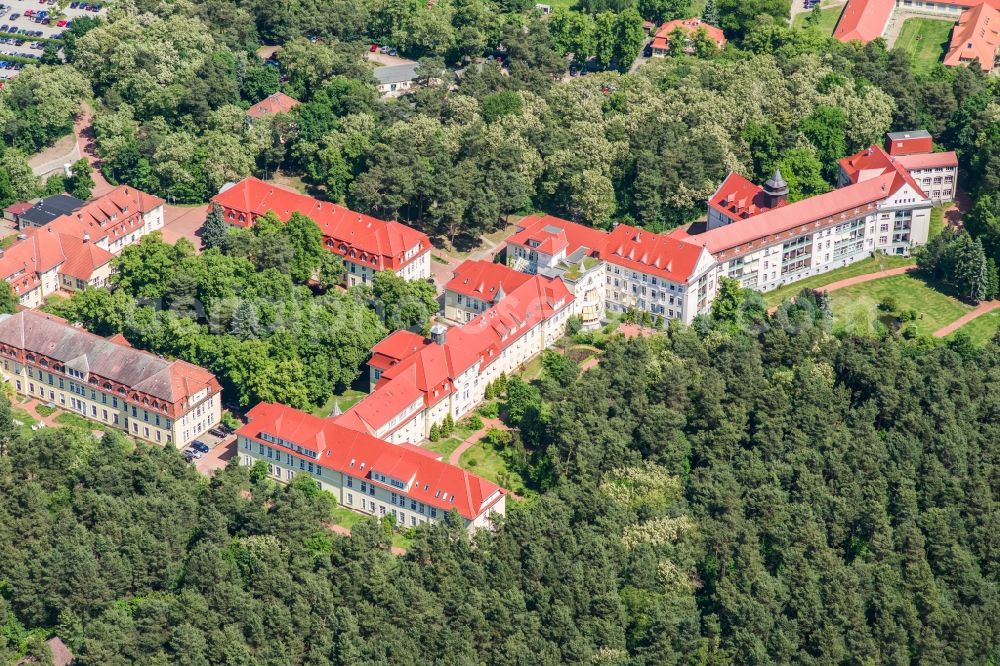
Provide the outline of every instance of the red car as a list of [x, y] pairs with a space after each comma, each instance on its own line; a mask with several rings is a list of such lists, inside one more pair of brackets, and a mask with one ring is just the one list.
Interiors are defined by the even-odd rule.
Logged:
[[67, 21], [65, 19], [57, 22], [57, 26], [61, 28], [61, 27], [65, 27], [67, 25]]
[[373, 52], [377, 52], [379, 47], [378, 46], [378, 45], [373, 43], [373, 44], [370, 45], [370, 51]]
[[31, 9], [29, 9], [24, 11], [24, 15], [27, 16], [32, 16], [35, 14], [35, 10]]

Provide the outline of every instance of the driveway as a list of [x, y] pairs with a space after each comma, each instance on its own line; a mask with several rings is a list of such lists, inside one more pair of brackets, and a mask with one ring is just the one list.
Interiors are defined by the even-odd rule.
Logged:
[[[228, 438], [216, 443], [212, 449], [201, 458], [195, 461], [195, 467], [197, 471], [210, 477], [216, 471], [225, 467], [228, 463], [236, 454], [236, 436], [231, 434]], [[210, 446], [214, 445], [210, 442], [206, 441], [207, 437], [201, 438]]]

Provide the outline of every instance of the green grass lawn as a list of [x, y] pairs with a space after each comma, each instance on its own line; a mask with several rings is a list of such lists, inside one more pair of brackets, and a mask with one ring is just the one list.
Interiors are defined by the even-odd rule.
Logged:
[[12, 406], [11, 410], [13, 418], [21, 424], [19, 427], [22, 436], [28, 437], [35, 431], [32, 431], [32, 426], [36, 424], [37, 420], [30, 414], [22, 408]]
[[335, 402], [339, 404], [341, 411], [345, 411], [358, 402], [368, 394], [366, 392], [356, 389], [348, 389], [339, 395], [331, 396], [324, 405], [312, 408], [312, 414], [317, 416], [324, 417], [331, 415]]
[[352, 527], [368, 517], [368, 516], [341, 506], [337, 506], [333, 509], [332, 516], [332, 522], [347, 529], [351, 529]]
[[542, 373], [542, 365], [541, 354], [539, 354], [523, 366], [519, 373], [520, 377], [525, 381], [529, 383], [539, 378]]
[[464, 452], [459, 460], [459, 466], [473, 473], [523, 496], [527, 493], [524, 481], [516, 471], [509, 469], [502, 455], [487, 442], [484, 440], [477, 443]]
[[876, 318], [888, 314], [878, 310], [878, 305], [887, 297], [895, 298], [897, 304], [896, 313], [915, 309], [918, 319], [907, 326], [913, 326], [919, 335], [928, 335], [972, 310], [971, 306], [939, 290], [932, 284], [917, 276], [911, 275], [897, 275], [841, 289], [831, 293], [835, 329], [850, 330], [859, 333], [872, 332]]
[[66, 426], [78, 428], [82, 430], [91, 431], [102, 430], [110, 433], [113, 429], [96, 421], [91, 421], [77, 414], [59, 409], [61, 413], [55, 417], [54, 422]]
[[465, 436], [453, 435], [449, 437], [435, 442], [430, 442], [423, 447], [442, 456], [443, 460], [447, 461], [450, 454], [464, 441]]
[[[820, 16], [822, 17], [816, 27], [821, 34], [828, 35], [832, 35], [838, 21], [843, 10], [843, 5], [827, 7], [825, 3], [821, 5]], [[811, 11], [806, 11], [796, 15], [792, 22], [792, 27], [797, 28], [804, 28], [808, 27], [807, 20]]]
[[881, 255], [877, 257], [871, 257], [832, 271], [800, 280], [769, 292], [764, 295], [766, 303], [770, 306], [779, 305], [784, 299], [793, 297], [804, 288], [818, 289], [822, 287], [846, 278], [872, 273], [888, 269], [915, 264], [915, 260], [911, 257]]
[[942, 232], [945, 225], [944, 216], [945, 206], [939, 206], [932, 208], [929, 222], [928, 237], [928, 242]]
[[1000, 310], [994, 310], [975, 319], [965, 324], [949, 336], [950, 337], [960, 332], [967, 334], [976, 345], [984, 345], [990, 341], [1000, 328]]
[[935, 64], [941, 61], [950, 41], [950, 35], [954, 25], [953, 21], [919, 18], [910, 18], [905, 21], [901, 31], [893, 47], [907, 51], [913, 59], [913, 68], [916, 73], [925, 73], [931, 70]]

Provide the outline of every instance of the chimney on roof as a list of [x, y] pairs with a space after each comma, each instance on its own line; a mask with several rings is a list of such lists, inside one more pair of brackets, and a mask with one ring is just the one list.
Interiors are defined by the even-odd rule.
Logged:
[[765, 183], [762, 189], [768, 201], [768, 208], [774, 208], [786, 200], [789, 190], [788, 185], [780, 173], [780, 169], [776, 169], [773, 176]]
[[129, 191], [127, 187], [125, 187], [124, 190], [124, 194], [127, 195], [129, 194]]
[[447, 327], [441, 324], [435, 324], [431, 329], [431, 338], [434, 343], [440, 345], [444, 345], [447, 331]]

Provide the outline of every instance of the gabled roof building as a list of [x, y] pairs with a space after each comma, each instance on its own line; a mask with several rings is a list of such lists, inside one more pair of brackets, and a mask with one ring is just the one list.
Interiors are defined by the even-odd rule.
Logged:
[[526, 281], [514, 288], [492, 307], [465, 324], [448, 329], [440, 325], [433, 327], [430, 341], [407, 331], [396, 331], [374, 348], [369, 367], [373, 388], [371, 393], [335, 420], [342, 425], [394, 443], [417, 443], [427, 437], [432, 425], [442, 423], [449, 414], [456, 421], [470, 412], [483, 398], [486, 385], [504, 373], [509, 373], [553, 344], [563, 333], [574, 297], [561, 280], [531, 275]]
[[439, 521], [450, 511], [458, 512], [468, 528], [490, 527], [493, 515], [503, 515], [505, 507], [506, 492], [495, 484], [441, 460], [435, 453], [406, 444], [394, 445], [357, 430], [345, 427], [335, 419], [324, 419], [280, 404], [260, 403], [247, 413], [248, 423], [237, 431], [238, 454], [242, 464], [251, 465], [258, 461], [265, 462], [272, 477], [287, 482], [297, 474], [308, 474], [324, 489], [334, 494], [339, 505], [377, 517], [391, 516], [396, 525], [407, 528]]
[[530, 279], [530, 275], [511, 269], [505, 265], [485, 260], [466, 260], [454, 272], [454, 276], [445, 286], [444, 300], [445, 304], [445, 318], [457, 322], [466, 322], [495, 305], [511, 291]]
[[964, 66], [978, 60], [981, 70], [988, 72], [997, 67], [1000, 44], [1000, 0], [852, 0], [848, 0], [832, 35], [841, 42], [860, 41], [866, 44], [887, 34], [887, 29], [895, 11], [912, 12], [948, 20], [957, 20], [943, 63], [948, 66]]
[[301, 103], [284, 93], [279, 91], [274, 93], [257, 103], [248, 108], [246, 114], [250, 121], [267, 116], [275, 115], [281, 113], [288, 113]]
[[250, 177], [224, 188], [211, 201], [221, 206], [225, 220], [234, 226], [251, 227], [258, 217], [272, 211], [283, 221], [287, 221], [293, 213], [299, 213], [313, 220], [321, 230], [325, 247], [343, 258], [347, 269], [346, 286], [371, 283], [377, 270], [390, 270], [407, 279], [424, 279], [430, 276], [430, 242], [426, 234], [395, 221], [385, 221], [359, 213], [330, 202], [324, 202], [289, 189]]
[[28, 308], [41, 307], [45, 298], [60, 289], [72, 291], [91, 286], [105, 286], [111, 274], [111, 259], [127, 245], [137, 242], [143, 236], [163, 227], [163, 200], [127, 186], [119, 186], [107, 194], [78, 206], [71, 213], [58, 215], [40, 227], [27, 226], [12, 245], [0, 252], [0, 276], [10, 284], [21, 305]]
[[62, 319], [36, 311], [26, 310], [13, 315], [0, 315], [0, 357], [4, 377], [19, 393], [60, 407], [107, 426], [120, 429], [134, 437], [161, 444], [172, 443], [182, 447], [219, 423], [221, 415], [221, 387], [213, 374], [203, 368], [178, 360], [172, 361], [134, 348], [115, 339], [106, 339], [70, 325]]

